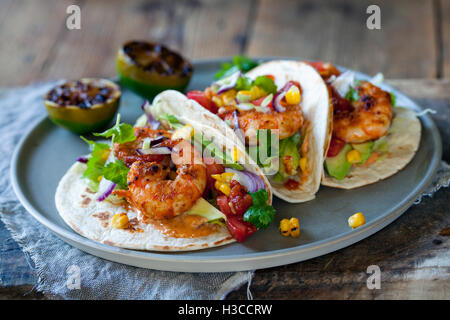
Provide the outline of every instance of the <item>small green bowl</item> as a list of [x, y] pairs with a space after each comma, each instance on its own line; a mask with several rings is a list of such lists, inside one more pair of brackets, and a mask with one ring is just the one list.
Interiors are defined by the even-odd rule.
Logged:
[[105, 127], [113, 118], [119, 108], [121, 93], [119, 86], [113, 82], [105, 79], [84, 78], [78, 81], [84, 83], [88, 83], [95, 86], [113, 88], [111, 96], [104, 103], [96, 104], [86, 108], [82, 108], [76, 105], [61, 105], [53, 101], [49, 100], [48, 96], [53, 89], [48, 92], [44, 97], [44, 104], [48, 113], [49, 118], [56, 124], [64, 128], [77, 134], [85, 134]]

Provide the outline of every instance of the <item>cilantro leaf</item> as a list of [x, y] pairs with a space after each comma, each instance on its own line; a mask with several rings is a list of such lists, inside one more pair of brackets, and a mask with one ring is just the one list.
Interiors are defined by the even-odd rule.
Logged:
[[162, 120], [167, 122], [171, 128], [176, 129], [182, 128], [183, 126], [176, 117], [176, 116], [169, 114], [165, 113], [167, 114], [160, 115], [158, 118], [158, 120]]
[[253, 85], [255, 85], [261, 88], [266, 92], [269, 94], [276, 94], [277, 92], [277, 87], [272, 79], [266, 76], [258, 76], [253, 83]]
[[104, 178], [115, 183], [122, 189], [126, 189], [128, 188], [127, 181], [127, 176], [129, 171], [129, 167], [125, 166], [122, 160], [118, 160], [120, 161], [111, 162], [106, 165], [102, 170]]
[[112, 137], [112, 144], [116, 142], [119, 143], [123, 143], [133, 141], [137, 138], [134, 134], [134, 127], [129, 124], [124, 123], [120, 123], [120, 113], [117, 117], [117, 119], [116, 124], [111, 128], [101, 133], [92, 133], [96, 136], [100, 136], [103, 137], [108, 138]]
[[275, 209], [271, 206], [267, 204], [268, 199], [269, 195], [265, 189], [261, 189], [257, 191], [250, 194], [252, 198], [252, 206], [245, 212], [244, 216], [244, 220], [251, 223], [259, 229], [266, 229], [269, 225], [273, 219], [275, 214]]
[[215, 77], [216, 79], [220, 79], [228, 76], [234, 73], [239, 70], [245, 73], [257, 66], [259, 63], [255, 61], [248, 57], [240, 55], [235, 55], [237, 56], [234, 56], [231, 63], [226, 63], [222, 64], [221, 69], [216, 73]]
[[358, 90], [350, 86], [350, 88], [346, 96], [346, 100], [347, 99], [351, 101], [355, 101], [359, 100], [359, 97]]
[[395, 94], [391, 92], [390, 94], [391, 98], [391, 102], [392, 106], [396, 106], [396, 98]]
[[235, 88], [236, 91], [245, 90], [250, 90], [252, 86], [252, 81], [251, 79], [244, 76], [242, 76], [238, 78]]
[[109, 144], [99, 143], [88, 140], [83, 137], [81, 137], [84, 141], [88, 143], [92, 149], [91, 156], [88, 160], [86, 169], [82, 177], [90, 180], [90, 188], [94, 191], [98, 191], [98, 187], [100, 179], [103, 175], [103, 168], [111, 150]]

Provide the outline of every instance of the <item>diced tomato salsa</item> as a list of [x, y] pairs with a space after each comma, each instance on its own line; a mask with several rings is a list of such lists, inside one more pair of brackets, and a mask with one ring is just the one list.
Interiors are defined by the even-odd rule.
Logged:
[[334, 136], [332, 136], [332, 138], [330, 142], [330, 145], [328, 150], [327, 157], [333, 157], [339, 154], [339, 153], [342, 149], [345, 146], [346, 142]]
[[194, 100], [200, 104], [202, 106], [208, 110], [213, 113], [217, 113], [218, 109], [214, 102], [213, 101], [208, 99], [203, 91], [195, 90], [194, 90], [187, 93], [187, 97], [190, 99]]
[[230, 184], [231, 190], [229, 197], [223, 194], [217, 197], [217, 203], [220, 209], [227, 217], [227, 227], [231, 234], [237, 241], [241, 242], [257, 230], [255, 226], [250, 223], [243, 220], [243, 215], [252, 204], [252, 199], [245, 189], [237, 181], [233, 180]]

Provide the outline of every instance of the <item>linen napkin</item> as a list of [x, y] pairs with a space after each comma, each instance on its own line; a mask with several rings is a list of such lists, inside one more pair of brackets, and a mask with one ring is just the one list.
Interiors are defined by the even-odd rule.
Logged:
[[108, 261], [83, 252], [67, 244], [35, 220], [19, 203], [13, 191], [9, 177], [10, 164], [12, 152], [26, 130], [45, 115], [42, 97], [57, 82], [51, 82], [12, 90], [0, 95], [0, 135], [2, 143], [0, 143], [0, 216], [13, 238], [21, 247], [33, 266], [37, 277], [36, 289], [51, 298], [80, 299], [224, 299], [229, 292], [251, 281], [254, 272], [202, 273], [188, 273], [166, 272], [134, 267]]

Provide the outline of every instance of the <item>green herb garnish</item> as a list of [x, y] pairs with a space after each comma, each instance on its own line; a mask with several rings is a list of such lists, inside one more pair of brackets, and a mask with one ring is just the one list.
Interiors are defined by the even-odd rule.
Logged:
[[275, 213], [275, 209], [271, 206], [267, 204], [268, 199], [269, 195], [265, 189], [261, 189], [253, 193], [249, 193], [252, 198], [252, 206], [245, 212], [244, 216], [244, 220], [251, 223], [259, 229], [266, 229], [270, 224], [274, 217]]
[[215, 78], [217, 79], [221, 79], [226, 77], [240, 70], [240, 71], [244, 73], [247, 72], [257, 66], [258, 66], [259, 63], [255, 61], [248, 57], [240, 55], [235, 55], [237, 56], [234, 56], [231, 63], [223, 63], [220, 70], [216, 73]]

